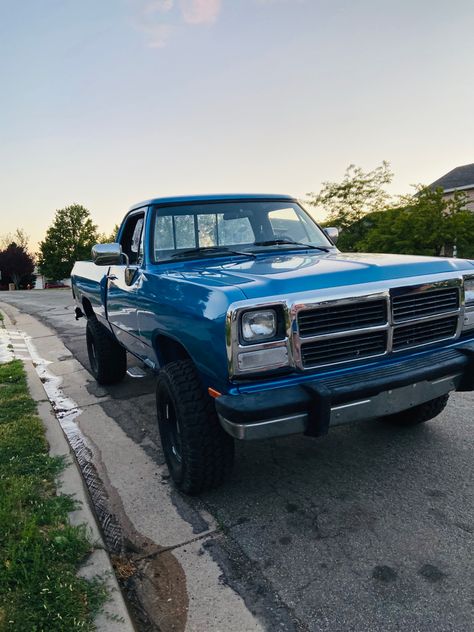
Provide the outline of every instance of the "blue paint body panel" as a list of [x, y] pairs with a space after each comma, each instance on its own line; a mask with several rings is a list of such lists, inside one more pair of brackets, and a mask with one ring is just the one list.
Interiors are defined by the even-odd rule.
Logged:
[[[77, 302], [83, 308], [85, 300], [98, 317], [130, 352], [158, 369], [162, 361], [160, 348], [164, 338], [179, 342], [196, 364], [204, 384], [225, 393], [266, 389], [303, 381], [325, 371], [317, 370], [243, 382], [229, 379], [226, 340], [226, 316], [230, 305], [244, 301], [259, 303], [313, 293], [322, 297], [339, 289], [371, 287], [379, 283], [388, 283], [395, 287], [398, 281], [414, 278], [426, 278], [427, 283], [450, 273], [474, 272], [474, 262], [465, 260], [395, 255], [361, 254], [343, 254], [334, 249], [327, 253], [315, 250], [294, 250], [259, 252], [254, 260], [230, 255], [201, 259], [153, 263], [147, 236], [144, 241], [144, 259], [130, 288], [124, 287], [121, 278], [126, 266], [114, 266], [113, 271], [119, 279], [111, 283], [107, 278], [109, 267], [100, 267], [91, 262], [77, 262], [73, 269], [72, 282]], [[294, 200], [289, 195], [228, 195], [157, 198], [134, 205], [130, 212], [154, 206], [230, 200]], [[153, 213], [147, 212], [145, 224], [145, 235], [151, 235]], [[347, 367], [326, 369], [326, 372], [349, 371]], [[392, 360], [384, 358], [376, 360], [382, 365]]]

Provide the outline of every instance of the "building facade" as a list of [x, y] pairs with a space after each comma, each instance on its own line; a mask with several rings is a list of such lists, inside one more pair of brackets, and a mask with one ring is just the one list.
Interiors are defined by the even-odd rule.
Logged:
[[452, 197], [456, 191], [464, 192], [467, 197], [467, 208], [473, 212], [474, 212], [474, 163], [457, 167], [446, 174], [431, 184], [429, 188], [443, 188], [446, 197]]

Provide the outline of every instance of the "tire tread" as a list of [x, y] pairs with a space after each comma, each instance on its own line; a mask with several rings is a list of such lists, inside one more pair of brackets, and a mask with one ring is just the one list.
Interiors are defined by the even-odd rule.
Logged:
[[94, 376], [99, 384], [104, 385], [114, 384], [122, 380], [125, 375], [127, 368], [127, 359], [125, 349], [114, 339], [109, 331], [95, 318], [90, 318], [87, 322], [87, 337], [91, 336], [94, 342], [98, 364], [96, 373], [92, 368]]
[[183, 360], [169, 363], [159, 373], [156, 394], [163, 385], [171, 391], [180, 421], [182, 445], [183, 471], [179, 481], [175, 479], [175, 483], [181, 491], [189, 495], [195, 495], [219, 486], [228, 476], [232, 470], [234, 454], [233, 440], [220, 426], [213, 400], [203, 389], [195, 366], [191, 360]]

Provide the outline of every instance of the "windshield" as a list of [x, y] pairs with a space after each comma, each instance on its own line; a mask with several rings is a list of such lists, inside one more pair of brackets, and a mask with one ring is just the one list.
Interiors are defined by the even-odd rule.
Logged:
[[167, 260], [177, 256], [188, 257], [220, 255], [226, 250], [253, 253], [275, 249], [282, 249], [311, 247], [332, 248], [331, 244], [323, 232], [304, 210], [296, 202], [286, 201], [262, 201], [258, 201], [208, 203], [183, 205], [168, 207], [157, 207], [154, 222], [153, 244], [155, 261]]

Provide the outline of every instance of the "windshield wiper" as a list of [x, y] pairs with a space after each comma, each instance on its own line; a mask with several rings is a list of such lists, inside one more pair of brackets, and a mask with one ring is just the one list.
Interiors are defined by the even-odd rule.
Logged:
[[326, 252], [330, 252], [329, 248], [317, 246], [296, 241], [289, 239], [279, 238], [281, 239], [276, 239], [258, 242], [254, 242], [254, 245], [259, 246], [285, 245], [295, 245], [310, 249], [315, 249]]
[[255, 254], [251, 252], [233, 250], [223, 246], [211, 246], [207, 247], [199, 247], [181, 251], [175, 253], [170, 256], [173, 258], [178, 258], [190, 256], [195, 255], [218, 254], [228, 254], [244, 256], [252, 258], [256, 258]]

